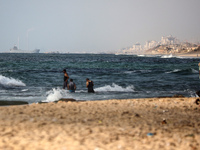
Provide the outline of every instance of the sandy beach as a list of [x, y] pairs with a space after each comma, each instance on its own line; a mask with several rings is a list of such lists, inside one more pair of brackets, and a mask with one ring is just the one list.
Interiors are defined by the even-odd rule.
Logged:
[[196, 98], [148, 98], [146, 99], [106, 100], [102, 101], [67, 102], [50, 103], [40, 104], [35, 104], [16, 106], [0, 107], [0, 150], [24, 150], [28, 149], [35, 150], [102, 150], [110, 150], [121, 149], [128, 150], [134, 149], [138, 150], [143, 149], [156, 150], [160, 149], [173, 150], [200, 150], [200, 116], [199, 118], [200, 106], [194, 103]]

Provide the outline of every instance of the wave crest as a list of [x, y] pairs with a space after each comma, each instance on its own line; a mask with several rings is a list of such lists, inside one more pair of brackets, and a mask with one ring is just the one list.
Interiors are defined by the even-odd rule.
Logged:
[[169, 55], [164, 55], [160, 57], [163, 58], [171, 58], [176, 57], [171, 54]]
[[110, 86], [111, 85], [106, 85], [102, 87], [96, 88], [95, 91], [100, 92], [108, 92], [112, 91], [113, 92], [134, 92], [134, 86], [133, 85], [129, 86], [128, 86], [124, 88], [123, 87], [118, 85], [114, 83]]
[[66, 95], [66, 91], [62, 89], [58, 88], [54, 88], [51, 90], [46, 92], [46, 100], [43, 100], [43, 102], [51, 102], [56, 101], [65, 96]]
[[17, 79], [7, 77], [0, 75], [0, 85], [4, 87], [8, 87], [12, 88], [13, 87], [17, 87], [26, 86], [26, 84], [21, 81]]
[[174, 69], [173, 71], [165, 72], [168, 73], [180, 73], [184, 74], [191, 73], [195, 74], [198, 73], [198, 70], [192, 69], [194, 68], [190, 68], [188, 69]]

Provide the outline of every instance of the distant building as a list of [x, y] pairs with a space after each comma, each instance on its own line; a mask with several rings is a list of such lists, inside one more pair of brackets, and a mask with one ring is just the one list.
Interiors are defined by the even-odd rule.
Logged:
[[177, 38], [172, 36], [173, 35], [168, 35], [170, 36], [163, 36], [161, 39], [161, 43], [160, 41], [161, 45], [169, 45], [178, 44], [179, 42]]
[[128, 47], [121, 50], [122, 53], [125, 54], [134, 54], [132, 55], [136, 54], [140, 54], [143, 50], [142, 45], [139, 43], [137, 43], [132, 46], [133, 47]]
[[121, 50], [122, 52], [122, 54], [132, 54], [132, 52], [131, 48], [125, 48]]
[[128, 47], [120, 50], [118, 53], [119, 54], [139, 54], [148, 53], [159, 54], [178, 53], [190, 52], [194, 51], [198, 49], [198, 44], [194, 44], [186, 42], [180, 42], [177, 38], [172, 36], [173, 35], [168, 35], [170, 36], [163, 36], [161, 37], [161, 41], [158, 42], [153, 40], [147, 41], [143, 47], [140, 43], [137, 43], [132, 46], [133, 47]]
[[132, 50], [135, 51], [142, 51], [143, 50], [141, 44], [139, 43], [137, 43], [133, 45]]
[[146, 50], [156, 47], [159, 43], [155, 41], [147, 41], [144, 46], [144, 50]]

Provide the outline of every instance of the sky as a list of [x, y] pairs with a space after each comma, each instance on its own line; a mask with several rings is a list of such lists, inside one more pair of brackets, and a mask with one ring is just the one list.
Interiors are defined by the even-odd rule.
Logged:
[[116, 51], [123, 48], [131, 46], [138, 42], [143, 45], [149, 40], [153, 40], [160, 41], [161, 37], [171, 35], [183, 41], [195, 42], [200, 41], [200, 0], [0, 0], [0, 52], [4, 52], [7, 51], [15, 45], [19, 45], [20, 49], [27, 50], [32, 50], [37, 48], [44, 52], [56, 51], [73, 53], [86, 52], [98, 53], [99, 52], [109, 52]]

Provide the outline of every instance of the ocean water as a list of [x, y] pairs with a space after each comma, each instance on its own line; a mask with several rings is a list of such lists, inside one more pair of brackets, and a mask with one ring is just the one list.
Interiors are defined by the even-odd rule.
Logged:
[[[34, 103], [42, 101], [47, 102], [58, 100], [61, 98], [73, 98], [77, 100], [93, 100], [116, 99], [142, 98], [153, 97], [171, 96], [175, 95], [196, 96], [195, 92], [200, 89], [199, 83], [200, 85], [198, 66], [200, 59], [196, 58], [178, 58], [171, 56], [158, 56], [152, 57], [140, 55], [140, 56], [117, 55], [83, 54], [8, 54], [0, 53], [0, 100], [9, 100], [16, 101], [21, 100], [30, 103]], [[67, 69], [68, 76], [73, 79], [77, 86], [77, 89], [75, 93], [70, 93], [66, 90], [62, 90], [63, 82], [63, 69]], [[90, 78], [94, 83], [94, 87], [95, 93], [87, 93], [86, 83], [85, 78]]]

